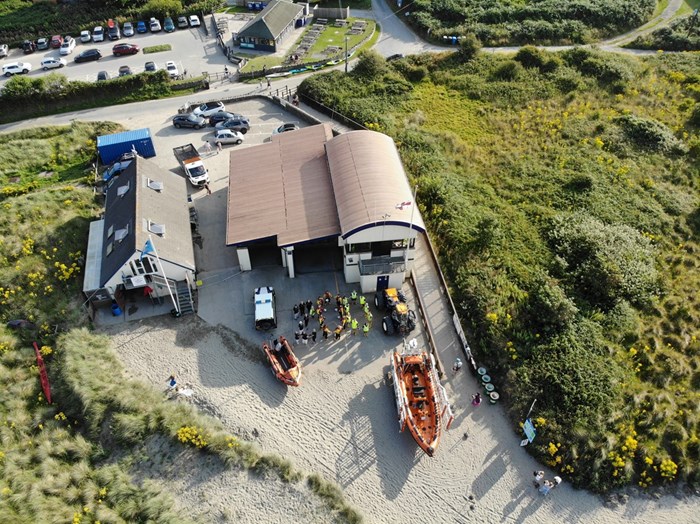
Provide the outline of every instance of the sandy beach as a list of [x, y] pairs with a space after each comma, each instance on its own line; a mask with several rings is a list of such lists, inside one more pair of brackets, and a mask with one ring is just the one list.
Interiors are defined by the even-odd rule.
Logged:
[[[388, 368], [388, 350], [372, 359], [357, 360], [361, 337], [346, 337], [338, 343], [322, 342], [297, 350], [304, 372], [302, 387], [288, 389], [273, 378], [256, 344], [246, 343], [224, 326], [213, 326], [196, 317], [176, 320], [163, 316], [110, 329], [116, 352], [132, 377], [162, 390], [166, 378], [172, 373], [193, 386], [195, 401], [233, 432], [258, 444], [263, 450], [288, 457], [302, 470], [317, 472], [341, 485], [349, 502], [362, 513], [367, 523], [411, 522], [578, 522], [608, 524], [620, 522], [697, 523], [698, 497], [639, 494], [622, 503], [614, 503], [563, 484], [544, 498], [532, 486], [532, 471], [541, 467], [518, 446], [520, 437], [512, 431], [501, 406], [485, 405], [475, 408], [468, 402], [477, 385], [468, 373], [448, 374], [445, 383], [456, 414], [454, 424], [445, 435], [435, 458], [423, 455], [408, 433], [399, 433], [392, 391], [382, 379]], [[265, 482], [242, 473], [218, 470], [200, 460], [196, 475], [165, 473], [161, 480], [187, 514], [215, 522], [285, 522], [291, 514], [294, 521], [328, 522], [329, 514], [303, 485]], [[556, 474], [547, 470], [547, 479]]]

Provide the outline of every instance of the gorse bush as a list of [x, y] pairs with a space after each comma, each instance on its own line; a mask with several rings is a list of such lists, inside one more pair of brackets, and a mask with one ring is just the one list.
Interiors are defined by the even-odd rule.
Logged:
[[655, 150], [665, 154], [674, 154], [687, 152], [687, 148], [681, 140], [677, 139], [668, 127], [655, 120], [643, 118], [633, 115], [623, 115], [615, 120], [622, 128], [631, 141], [638, 147], [645, 150]]
[[555, 215], [547, 236], [554, 253], [564, 261], [562, 276], [578, 295], [586, 298], [592, 305], [608, 309], [616, 304], [616, 300], [623, 299], [639, 305], [647, 304], [658, 291], [659, 285], [659, 276], [655, 267], [656, 253], [649, 239], [630, 226], [622, 225], [608, 225], [588, 215], [580, 213], [571, 215]]
[[655, 0], [541, 0], [534, 2], [503, 0], [448, 0], [437, 2], [426, 0], [417, 0], [412, 3], [408, 20], [417, 30], [433, 38], [441, 39], [445, 36], [461, 36], [473, 34], [486, 45], [496, 45], [538, 43], [544, 44], [565, 43], [585, 43], [601, 37], [623, 32], [627, 29], [640, 26], [650, 17], [656, 5]]

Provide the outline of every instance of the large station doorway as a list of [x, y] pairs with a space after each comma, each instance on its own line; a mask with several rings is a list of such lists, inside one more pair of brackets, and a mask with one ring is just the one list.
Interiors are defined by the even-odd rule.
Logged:
[[295, 273], [304, 273], [341, 271], [343, 267], [342, 254], [342, 250], [337, 244], [337, 236], [332, 238], [305, 243], [294, 247]]

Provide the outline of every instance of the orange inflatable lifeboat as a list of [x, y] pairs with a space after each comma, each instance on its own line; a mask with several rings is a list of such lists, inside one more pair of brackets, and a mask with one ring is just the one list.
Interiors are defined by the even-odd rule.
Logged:
[[441, 386], [437, 374], [433, 357], [428, 353], [424, 351], [410, 353], [406, 352], [401, 353], [394, 351], [391, 358], [392, 376], [399, 420], [400, 431], [408, 428], [414, 439], [424, 452], [432, 457], [438, 447], [443, 427], [442, 415], [447, 411], [443, 407]]
[[289, 343], [285, 337], [281, 336], [277, 341], [264, 342], [262, 347], [267, 359], [270, 364], [272, 373], [279, 380], [289, 386], [299, 386], [301, 378], [301, 367], [299, 362], [293, 352]]

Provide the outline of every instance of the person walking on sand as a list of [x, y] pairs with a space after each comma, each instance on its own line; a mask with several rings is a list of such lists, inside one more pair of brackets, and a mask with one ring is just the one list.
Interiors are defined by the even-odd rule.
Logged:
[[457, 358], [452, 367], [452, 370], [454, 374], [458, 374], [456, 373], [461, 369], [463, 364], [460, 358]]
[[177, 383], [176, 379], [174, 375], [170, 375], [167, 380], [168, 388], [169, 391], [173, 390], [177, 387]]
[[480, 406], [482, 399], [481, 394], [478, 392], [472, 396], [472, 405], [476, 407]]
[[533, 484], [535, 488], [539, 489], [541, 483], [544, 477], [544, 471], [534, 471], [533, 473], [534, 477]]

